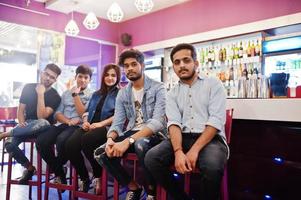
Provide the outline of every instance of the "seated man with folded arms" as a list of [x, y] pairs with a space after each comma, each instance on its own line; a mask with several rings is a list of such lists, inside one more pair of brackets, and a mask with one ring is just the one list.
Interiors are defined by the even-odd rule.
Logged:
[[222, 85], [219, 80], [212, 78], [198, 76], [197, 70], [198, 64], [195, 48], [189, 44], [178, 44], [171, 52], [170, 58], [173, 64], [173, 68], [180, 80], [178, 84], [168, 92], [167, 96], [166, 111], [168, 121], [167, 124], [170, 139], [164, 141], [147, 152], [145, 159], [145, 165], [159, 184], [165, 188], [167, 192], [176, 200], [181, 200], [192, 199], [184, 192], [184, 188], [179, 187], [169, 167], [174, 164], [176, 171], [182, 174], [188, 173], [196, 168], [200, 169], [200, 185], [198, 185], [200, 198], [206, 200], [215, 200], [219, 199], [221, 181], [223, 176], [224, 166], [227, 160], [228, 150], [225, 138], [224, 126], [226, 115], [225, 103], [226, 103], [225, 93]]
[[8, 153], [10, 153], [14, 159], [24, 167], [26, 168], [22, 176], [19, 180], [19, 184], [27, 184], [29, 179], [31, 179], [35, 172], [35, 168], [30, 162], [24, 154], [24, 152], [17, 146], [29, 138], [34, 138], [50, 127], [50, 125], [53, 121], [53, 113], [59, 105], [61, 100], [59, 95], [56, 90], [51, 87], [55, 83], [57, 78], [61, 72], [60, 68], [54, 64], [48, 64], [43, 71], [40, 76], [40, 83], [36, 83], [26, 84], [23, 89], [20, 99], [17, 116], [19, 124], [15, 128], [8, 132], [0, 134], [0, 140], [4, 138], [9, 137], [5, 144], [5, 147]]
[[[139, 186], [120, 164], [120, 159], [128, 152], [135, 152], [144, 171], [144, 175], [147, 182], [147, 192], [149, 200], [154, 199], [155, 189], [155, 184], [153, 178], [146, 169], [145, 171], [144, 159], [145, 153], [152, 147], [161, 141], [158, 132], [166, 127], [165, 112], [166, 91], [164, 87], [163, 83], [158, 82], [151, 79], [144, 74], [144, 57], [142, 53], [137, 50], [132, 49], [122, 52], [119, 58], [119, 65], [124, 68], [127, 77], [130, 81], [126, 87], [120, 90], [117, 96], [115, 107], [115, 112], [113, 122], [107, 134], [107, 141], [105, 149], [105, 153], [101, 155], [99, 160], [98, 160], [105, 169], [116, 178], [121, 185], [128, 186], [129, 190], [126, 196], [126, 200], [132, 200], [140, 199], [144, 194], [143, 188]], [[123, 128], [127, 120], [126, 132], [123, 132]]]
[[[87, 104], [92, 94], [92, 90], [87, 87], [90, 82], [92, 74], [92, 70], [88, 66], [84, 65], [77, 66], [75, 78], [76, 84], [71, 90], [65, 91], [62, 95], [62, 100], [60, 105], [55, 113], [55, 117], [58, 123], [50, 127], [46, 132], [42, 134], [37, 137], [37, 148], [41, 155], [41, 156], [49, 166], [51, 171], [54, 172], [56, 177], [54, 181], [56, 183], [61, 183], [66, 184], [66, 176], [64, 171], [63, 166], [67, 161], [65, 154], [65, 143], [68, 138], [72, 135], [75, 130], [79, 128], [82, 123], [81, 116], [85, 112]], [[56, 144], [57, 156], [55, 156], [53, 149], [53, 144]]]

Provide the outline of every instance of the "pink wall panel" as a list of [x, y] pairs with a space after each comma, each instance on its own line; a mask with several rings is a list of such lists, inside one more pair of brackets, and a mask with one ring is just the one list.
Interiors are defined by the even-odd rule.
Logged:
[[301, 0], [193, 0], [188, 2], [134, 19], [125, 22], [120, 25], [120, 33], [130, 33], [133, 37], [133, 46], [164, 40], [181, 36], [213, 30], [225, 27], [247, 23], [276, 17], [301, 12]]

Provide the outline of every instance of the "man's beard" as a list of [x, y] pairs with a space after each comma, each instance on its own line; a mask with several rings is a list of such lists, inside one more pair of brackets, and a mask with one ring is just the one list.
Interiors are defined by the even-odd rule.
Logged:
[[193, 78], [196, 72], [196, 70], [194, 70], [192, 74], [190, 76], [186, 77], [180, 78], [180, 80], [184, 80], [185, 81], [189, 80]]
[[138, 74], [137, 76], [133, 77], [128, 77], [127, 75], [127, 78], [131, 81], [135, 81], [139, 80], [142, 76], [142, 73]]

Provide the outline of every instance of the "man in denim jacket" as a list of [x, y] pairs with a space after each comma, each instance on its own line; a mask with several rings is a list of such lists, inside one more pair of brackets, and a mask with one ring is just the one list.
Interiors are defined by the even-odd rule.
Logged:
[[[166, 127], [165, 112], [166, 91], [164, 87], [163, 83], [158, 82], [151, 79], [144, 74], [144, 57], [142, 53], [137, 50], [131, 49], [123, 52], [119, 58], [119, 65], [124, 68], [126, 75], [130, 82], [126, 87], [119, 91], [116, 101], [114, 118], [113, 123], [108, 132], [107, 137], [107, 141], [105, 149], [105, 153], [101, 155], [99, 162], [106, 168], [106, 170], [116, 178], [120, 184], [128, 186], [129, 191], [126, 197], [127, 200], [134, 199], [140, 199], [144, 194], [143, 189], [132, 179], [121, 165], [119, 158], [123, 157], [128, 152], [135, 152], [143, 169], [145, 169], [144, 162], [144, 156], [149, 149], [160, 142], [158, 132], [162, 130]], [[147, 170], [144, 170], [145, 174], [144, 175], [148, 184], [147, 189], [148, 196], [147, 199], [154, 199], [155, 189], [155, 184], [153, 178]], [[125, 123], [127, 123], [125, 132], [124, 132]]]

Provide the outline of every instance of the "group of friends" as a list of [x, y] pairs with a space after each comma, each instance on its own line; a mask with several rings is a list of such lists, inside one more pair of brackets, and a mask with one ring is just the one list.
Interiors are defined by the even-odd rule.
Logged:
[[[92, 74], [91, 68], [83, 64], [77, 67], [75, 76], [76, 86], [66, 91], [60, 96], [52, 86], [56, 81], [61, 72], [60, 68], [54, 64], [48, 64], [40, 75], [40, 83], [26, 84], [21, 95], [17, 115], [19, 124], [11, 130], [0, 134], [0, 140], [6, 138], [5, 147], [17, 162], [26, 168], [19, 180], [19, 184], [27, 184], [34, 174], [36, 169], [30, 162], [18, 145], [29, 138], [36, 138], [36, 146], [41, 156], [46, 162], [55, 176], [54, 182], [66, 184], [66, 173], [64, 166], [68, 160], [78, 173], [82, 183], [80, 190], [88, 192], [91, 182], [84, 158], [88, 160], [93, 170], [94, 190], [96, 194], [101, 194], [101, 178], [102, 168], [108, 171], [120, 184], [128, 187], [126, 200], [139, 200], [147, 193], [146, 200], [154, 200], [156, 196], [156, 184], [161, 185], [173, 199], [178, 200], [192, 199], [178, 183], [170, 168], [173, 164], [176, 171], [182, 174], [188, 173], [196, 168], [200, 169], [199, 199], [214, 200], [220, 198], [220, 186], [226, 161], [229, 153], [226, 141], [224, 127], [226, 115], [225, 103], [226, 99], [222, 84], [217, 79], [199, 76], [198, 71], [198, 63], [195, 49], [191, 44], [181, 43], [173, 48], [170, 55], [174, 71], [179, 78], [179, 83], [167, 93], [163, 83], [155, 81], [144, 74], [144, 55], [136, 49], [129, 49], [122, 52], [119, 57], [118, 64], [109, 64], [103, 67], [100, 89], [94, 92], [88, 87]], [[121, 158], [129, 152], [136, 153], [139, 163], [142, 168], [146, 183], [143, 187], [129, 175], [120, 162]], [[120, 66], [124, 71], [129, 82], [124, 88], [120, 89]], [[53, 149], [54, 143], [56, 147], [56, 155]]]

